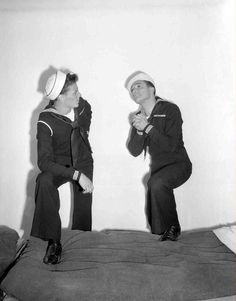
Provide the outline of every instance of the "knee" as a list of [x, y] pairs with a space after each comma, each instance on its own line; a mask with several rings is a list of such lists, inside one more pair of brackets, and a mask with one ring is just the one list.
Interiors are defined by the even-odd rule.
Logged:
[[51, 173], [47, 172], [42, 172], [42, 173], [38, 175], [36, 182], [37, 182], [37, 186], [38, 185], [42, 186], [41, 185], [45, 187], [47, 186], [51, 186], [53, 183], [53, 177]]
[[150, 178], [149, 183], [148, 181], [148, 186], [149, 190], [153, 193], [157, 193], [161, 191], [166, 188], [166, 186], [165, 181], [161, 178]]

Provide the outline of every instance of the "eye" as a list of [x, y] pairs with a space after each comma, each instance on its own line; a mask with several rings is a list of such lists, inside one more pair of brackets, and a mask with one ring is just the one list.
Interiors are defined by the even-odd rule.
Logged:
[[136, 89], [139, 89], [140, 88], [140, 84], [136, 84], [131, 88], [131, 92], [132, 92]]

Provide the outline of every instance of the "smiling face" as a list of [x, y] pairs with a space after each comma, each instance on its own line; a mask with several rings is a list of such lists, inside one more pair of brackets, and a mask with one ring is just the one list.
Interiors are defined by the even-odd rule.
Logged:
[[151, 87], [144, 81], [139, 80], [135, 82], [134, 82], [130, 90], [130, 94], [133, 100], [138, 104], [143, 104], [146, 100], [151, 98], [153, 95], [153, 87]]
[[64, 105], [68, 108], [72, 109], [78, 107], [79, 103], [79, 100], [81, 95], [78, 89], [78, 87], [76, 83], [72, 83], [74, 84], [69, 85], [65, 92], [64, 93], [60, 95], [62, 97]]

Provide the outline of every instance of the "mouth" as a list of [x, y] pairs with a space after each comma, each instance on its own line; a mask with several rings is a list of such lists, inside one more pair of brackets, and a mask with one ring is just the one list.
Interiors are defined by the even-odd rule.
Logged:
[[139, 99], [140, 97], [140, 95], [136, 95], [135, 94], [134, 99]]

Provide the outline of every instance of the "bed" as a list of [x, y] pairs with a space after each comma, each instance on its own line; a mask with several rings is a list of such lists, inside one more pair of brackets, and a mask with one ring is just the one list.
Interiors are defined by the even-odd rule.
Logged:
[[[1, 284], [1, 288], [7, 295], [23, 301], [42, 300], [70, 300], [109, 301], [118, 300], [122, 301], [131, 300], [145, 301], [160, 300], [216, 300], [220, 299], [225, 300], [235, 300], [236, 290], [236, 254], [218, 238], [222, 233], [208, 229], [189, 231], [184, 231], [177, 242], [168, 241], [164, 242], [158, 241], [158, 236], [143, 231], [115, 230], [110, 230], [87, 232], [63, 229], [62, 234], [63, 255], [61, 263], [57, 265], [44, 265], [42, 260], [47, 244], [39, 239], [31, 237], [19, 257], [3, 277]], [[13, 254], [17, 236], [13, 236], [11, 247]], [[13, 233], [13, 229], [8, 229]]]

